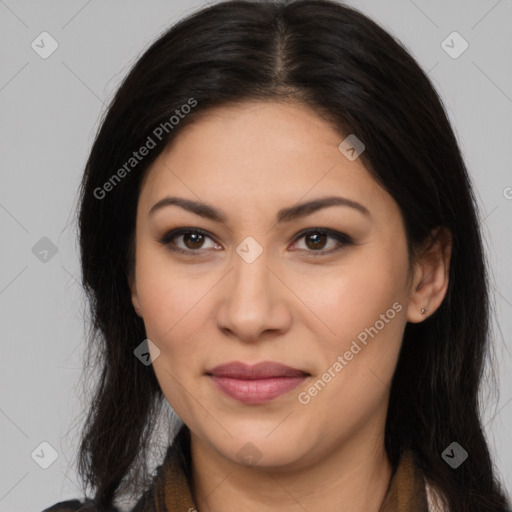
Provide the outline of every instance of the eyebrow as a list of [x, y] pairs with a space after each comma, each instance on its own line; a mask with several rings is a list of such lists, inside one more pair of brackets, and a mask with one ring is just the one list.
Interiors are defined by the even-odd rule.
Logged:
[[[358, 211], [367, 217], [371, 217], [369, 210], [361, 204], [350, 199], [338, 196], [328, 196], [299, 204], [279, 210], [277, 214], [277, 223], [289, 222], [293, 220], [307, 216], [321, 209], [332, 206], [343, 206], [352, 208]], [[163, 198], [153, 205], [149, 211], [148, 216], [152, 215], [158, 210], [171, 205], [179, 206], [187, 210], [200, 216], [217, 222], [226, 223], [227, 219], [226, 215], [219, 210], [205, 203], [177, 197], [172, 197], [168, 196]]]

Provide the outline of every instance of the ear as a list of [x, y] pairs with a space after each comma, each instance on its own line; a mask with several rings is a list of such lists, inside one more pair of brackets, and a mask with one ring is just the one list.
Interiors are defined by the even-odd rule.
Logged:
[[[419, 323], [436, 311], [445, 297], [449, 282], [449, 268], [452, 250], [452, 237], [450, 231], [444, 227], [438, 227], [434, 229], [416, 258], [415, 262], [407, 312], [407, 321], [414, 323]], [[424, 315], [422, 310], [426, 310]]]
[[134, 276], [130, 275], [128, 277], [128, 282], [131, 292], [131, 300], [137, 315], [142, 318], [142, 316], [140, 312], [140, 304], [135, 280]]

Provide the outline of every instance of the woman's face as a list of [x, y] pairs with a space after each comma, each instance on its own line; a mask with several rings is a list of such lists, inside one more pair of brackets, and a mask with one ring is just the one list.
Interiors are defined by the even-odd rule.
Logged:
[[[382, 444], [389, 389], [407, 320], [418, 321], [409, 304], [411, 290], [404, 225], [396, 202], [377, 184], [358, 158], [350, 160], [338, 147], [345, 137], [307, 108], [293, 104], [255, 102], [217, 108], [184, 129], [152, 165], [140, 193], [136, 226], [136, 268], [131, 298], [144, 322], [148, 338], [161, 352], [153, 351], [153, 368], [166, 399], [204, 449], [238, 464], [256, 464], [274, 468], [303, 467], [340, 450], [372, 449]], [[297, 370], [284, 376], [274, 367], [265, 365], [266, 374], [240, 375], [233, 371], [210, 373], [216, 367], [234, 362], [252, 365], [263, 362], [275, 362]], [[170, 197], [208, 205], [191, 210], [170, 202], [152, 210], [157, 203]], [[320, 207], [299, 207], [329, 197], [344, 198], [347, 202]], [[171, 230], [185, 230], [160, 242]]]

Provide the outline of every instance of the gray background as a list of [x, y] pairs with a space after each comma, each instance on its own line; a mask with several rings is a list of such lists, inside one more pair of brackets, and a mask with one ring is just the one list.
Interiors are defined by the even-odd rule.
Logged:
[[[80, 289], [74, 218], [76, 191], [101, 113], [132, 63], [149, 44], [172, 22], [206, 4], [202, 1], [52, 1], [0, 0], [0, 148], [1, 152], [0, 221], [2, 241], [0, 256], [0, 313], [3, 333], [0, 378], [0, 511], [39, 511], [58, 501], [78, 497], [75, 462], [82, 404], [78, 397], [84, 333], [83, 295]], [[431, 77], [447, 108], [473, 180], [482, 212], [482, 223], [492, 274], [492, 299], [495, 307], [494, 334], [500, 394], [493, 394], [491, 386], [483, 386], [484, 423], [497, 468], [510, 492], [512, 485], [512, 387], [511, 367], [512, 302], [511, 241], [512, 197], [511, 147], [512, 135], [512, 0], [435, 1], [431, 0], [349, 1], [393, 33], [405, 44]], [[45, 30], [58, 42], [58, 49], [45, 60], [30, 45]], [[469, 43], [469, 48], [456, 59], [449, 55], [441, 43], [455, 30]], [[59, 456], [46, 470], [30, 454], [51, 453], [39, 444], [48, 442]], [[51, 246], [45, 237], [58, 249], [45, 255], [40, 250]], [[461, 49], [460, 41], [448, 42], [454, 52]]]

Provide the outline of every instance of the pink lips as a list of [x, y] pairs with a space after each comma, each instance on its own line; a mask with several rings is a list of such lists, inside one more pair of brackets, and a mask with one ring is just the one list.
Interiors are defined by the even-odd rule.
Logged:
[[267, 402], [295, 388], [310, 375], [306, 372], [277, 363], [269, 361], [265, 361], [252, 366], [239, 362], [233, 362], [218, 366], [206, 372], [218, 389], [233, 398], [242, 402], [255, 404]]

